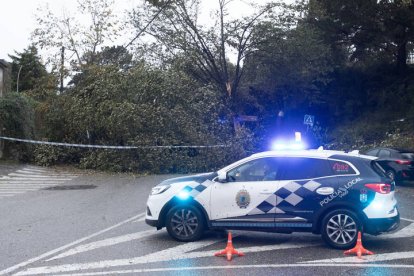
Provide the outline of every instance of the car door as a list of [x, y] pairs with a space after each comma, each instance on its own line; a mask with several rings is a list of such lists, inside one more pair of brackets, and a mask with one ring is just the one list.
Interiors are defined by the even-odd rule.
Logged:
[[210, 209], [210, 217], [213, 226], [259, 227], [273, 227], [276, 201], [274, 193], [277, 189], [278, 185], [277, 176], [279, 163], [277, 158], [271, 157], [264, 157], [248, 161], [227, 171], [227, 180], [225, 183], [215, 182], [211, 190]]
[[276, 226], [297, 227], [310, 227], [310, 222], [321, 207], [320, 203], [324, 197], [334, 192], [337, 185], [337, 180], [332, 176], [333, 174], [327, 159], [321, 158], [292, 157], [290, 158], [285, 158], [280, 168], [279, 175], [280, 180], [278, 189], [276, 193], [277, 201], [275, 214]]

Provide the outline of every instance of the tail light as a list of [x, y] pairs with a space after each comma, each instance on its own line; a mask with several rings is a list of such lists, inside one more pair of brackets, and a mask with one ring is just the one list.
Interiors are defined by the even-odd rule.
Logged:
[[391, 191], [391, 185], [389, 184], [379, 183], [375, 183], [377, 184], [365, 184], [365, 187], [374, 191], [381, 194], [389, 194]]
[[411, 163], [411, 161], [409, 160], [396, 160], [395, 162], [401, 165], [410, 165]]

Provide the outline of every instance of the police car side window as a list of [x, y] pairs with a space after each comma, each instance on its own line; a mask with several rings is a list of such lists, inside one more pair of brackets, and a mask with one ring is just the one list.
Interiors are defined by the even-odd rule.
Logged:
[[269, 181], [276, 180], [278, 169], [278, 162], [276, 158], [262, 158], [253, 160], [243, 164], [231, 170], [227, 173], [227, 177], [229, 182], [239, 182], [262, 181]]
[[323, 177], [332, 175], [332, 171], [329, 168], [327, 160], [315, 158], [283, 158], [283, 168], [280, 176], [280, 180], [292, 180], [309, 179]]
[[347, 163], [341, 161], [333, 160], [329, 160], [331, 169], [332, 169], [334, 175], [343, 175], [356, 174], [355, 170]]

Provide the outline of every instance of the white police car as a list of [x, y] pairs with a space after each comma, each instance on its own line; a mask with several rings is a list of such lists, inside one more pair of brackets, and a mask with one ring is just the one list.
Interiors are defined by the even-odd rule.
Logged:
[[358, 231], [375, 235], [396, 229], [399, 224], [399, 214], [394, 193], [395, 185], [384, 173], [373, 157], [361, 155], [355, 152], [348, 153], [336, 151], [316, 150], [303, 150], [301, 151], [272, 151], [255, 154], [232, 164], [216, 172], [166, 180], [153, 188], [147, 203], [146, 223], [159, 229], [166, 227], [169, 234], [178, 241], [193, 241], [199, 239], [207, 229], [233, 229], [288, 233], [295, 232], [309, 232], [321, 234], [326, 243], [335, 248], [346, 249], [355, 245]]

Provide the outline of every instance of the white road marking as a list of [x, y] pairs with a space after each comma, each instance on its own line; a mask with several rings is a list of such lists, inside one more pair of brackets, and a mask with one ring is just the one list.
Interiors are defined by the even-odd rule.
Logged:
[[1, 271], [0, 270], [0, 275], [5, 275], [15, 271], [21, 268], [31, 264], [40, 260], [45, 259], [61, 251], [66, 250], [66, 249], [79, 244], [88, 240], [95, 237], [112, 230], [132, 221], [142, 216], [145, 216], [145, 213], [141, 213], [112, 226], [102, 230], [94, 233], [90, 235], [65, 245], [58, 248], [45, 253], [41, 255], [28, 260], [24, 262], [20, 263], [8, 268]]
[[[86, 270], [95, 269], [105, 269], [122, 266], [128, 266], [148, 263], [186, 259], [206, 257], [212, 256], [217, 250], [193, 252], [196, 250], [207, 246], [216, 243], [216, 240], [209, 240], [181, 245], [161, 251], [138, 257], [126, 259], [110, 260], [88, 263], [59, 265], [57, 266], [48, 266], [33, 268], [21, 272], [16, 275], [26, 275], [56, 273], [61, 273]], [[109, 246], [118, 242], [123, 242], [127, 240], [129, 236], [121, 236], [92, 243], [71, 250], [48, 260], [53, 260], [61, 258], [94, 249], [98, 247]], [[301, 242], [291, 243], [288, 242], [283, 244], [238, 248], [241, 251], [246, 253], [286, 249], [293, 248], [300, 248], [314, 246], [320, 244], [320, 242], [305, 243]], [[364, 262], [371, 262], [398, 259], [414, 258], [414, 251], [408, 252], [401, 252], [381, 254], [365, 257]], [[362, 262], [354, 257], [343, 257], [343, 258], [319, 260], [301, 263], [307, 265], [322, 264], [328, 266], [341, 262], [340, 266], [346, 266], [342, 263], [358, 263]], [[389, 235], [385, 239], [393, 238], [410, 237], [414, 236], [414, 224], [411, 224], [398, 232]], [[136, 218], [130, 221], [138, 221], [144, 218], [144, 214], [141, 218]], [[294, 268], [295, 264], [290, 265]]]
[[[224, 270], [225, 272], [229, 272], [233, 269], [249, 269], [272, 268], [280, 268], [311, 267], [348, 267], [350, 264], [272, 264], [250, 265], [229, 265], [222, 266], [199, 266], [197, 267], [193, 266], [189, 267], [171, 267], [143, 269], [122, 270], [114, 271], [100, 272], [96, 272], [69, 274], [59, 274], [59, 276], [81, 276], [108, 275], [131, 274], [141, 273], [158, 272], [190, 271], [211, 270]], [[352, 267], [361, 268], [401, 268], [414, 269], [414, 265], [394, 264], [353, 264]]]
[[43, 171], [35, 171], [24, 169], [22, 170], [17, 170], [16, 173], [29, 174], [37, 175], [41, 175], [47, 172]]
[[36, 174], [23, 174], [11, 173], [7, 175], [14, 178], [14, 177], [19, 178], [19, 177], [30, 178], [36, 179], [51, 178], [67, 178], [67, 176], [61, 176], [57, 174], [51, 175], [53, 174], [34, 175]]
[[10, 185], [8, 186], [30, 185], [47, 185], [56, 184], [60, 184], [67, 181], [19, 181], [17, 182], [0, 182], [0, 186], [5, 186]]
[[25, 170], [40, 172], [47, 172], [48, 170], [49, 169], [45, 169], [36, 167], [31, 167], [29, 166], [22, 169]]
[[[212, 240], [206, 240], [183, 244], [172, 248], [148, 254], [143, 256], [125, 259], [109, 260], [88, 263], [72, 264], [31, 268], [18, 273], [17, 275], [55, 274], [73, 271], [89, 270], [94, 269], [106, 269], [121, 266], [131, 266], [141, 264], [188, 259], [207, 257], [211, 257], [219, 250], [203, 251], [199, 251], [195, 252], [193, 251], [222, 241]], [[237, 249], [245, 253], [266, 251], [287, 249], [309, 247], [321, 244], [321, 242], [305, 243], [292, 243], [288, 242], [286, 243], [273, 245], [239, 248]]]
[[11, 185], [0, 185], [0, 190], [9, 190], [14, 189], [18, 190], [23, 189], [31, 189], [35, 190], [43, 186], [37, 186], [39, 185], [34, 186], [20, 185], [21, 186]]
[[18, 189], [1, 189], [0, 187], [0, 194], [2, 194], [6, 192], [11, 193], [23, 193], [32, 191], [36, 191], [40, 189], [38, 188], [34, 188]]
[[39, 177], [33, 177], [29, 175], [28, 175], [24, 177], [14, 177], [2, 176], [4, 177], [0, 178], [0, 181], [7, 181], [24, 180], [29, 180], [27, 179], [39, 181], [45, 180], [64, 179], [64, 180], [69, 179], [73, 179], [77, 177], [58, 176]]
[[32, 183], [36, 184], [47, 183], [57, 183], [66, 182], [67, 180], [33, 180], [19, 180], [17, 181], [0, 181], [0, 185], [3, 184], [10, 184], [17, 185], [22, 183], [23, 184], [28, 183], [28, 184]]
[[[16, 275], [29, 275], [36, 274], [59, 273], [74, 271], [79, 271], [93, 269], [106, 269], [119, 266], [127, 266], [147, 263], [152, 262], [158, 262], [185, 259], [208, 257], [213, 255], [218, 250], [193, 252], [194, 250], [202, 248], [217, 242], [218, 241], [204, 241], [181, 245], [176, 247], [153, 253], [143, 256], [127, 259], [111, 260], [89, 263], [39, 267], [26, 270], [19, 273]], [[285, 249], [292, 248], [302, 248], [316, 245], [321, 243], [287, 243], [275, 245], [250, 247], [244, 248], [239, 248], [239, 250], [246, 253]], [[369, 262], [396, 259], [414, 258], [414, 251], [410, 252], [387, 253], [367, 257], [365, 262]], [[345, 266], [342, 262], [355, 263], [355, 257], [346, 257], [344, 258], [321, 260], [306, 262], [306, 265], [319, 265], [331, 266], [337, 262], [341, 262], [340, 266]], [[76, 248], [80, 252], [85, 252], [88, 248], [93, 248], [97, 246], [101, 247], [107, 245], [109, 246], [117, 241], [126, 240], [125, 236], [100, 241]], [[406, 230], [401, 234], [395, 233], [389, 234], [387, 238], [397, 238], [401, 237], [414, 236], [414, 229], [412, 224], [399, 231]], [[70, 256], [66, 253], [77, 254], [72, 250], [60, 255], [59, 257]], [[144, 218], [144, 213], [142, 217], [133, 219], [131, 221], [137, 221]], [[57, 257], [49, 259], [52, 260], [57, 259]], [[361, 262], [357, 259], [356, 263]], [[290, 265], [294, 268], [295, 264]]]
[[145, 221], [145, 217], [138, 219], [132, 222], [135, 223]]
[[41, 179], [37, 178], [25, 177], [12, 177], [14, 178], [6, 177], [2, 177], [4, 178], [0, 178], [0, 182], [1, 180], [5, 181], [9, 181], [14, 180], [12, 181], [21, 180], [29, 180], [46, 181], [59, 181], [59, 180], [63, 181], [72, 180], [73, 178], [62, 177], [60, 178], [55, 177], [53, 178], [47, 178]]
[[385, 240], [392, 238], [401, 238], [414, 237], [414, 223], [411, 223], [411, 224], [394, 233], [383, 234], [379, 236], [375, 237], [370, 236], [370, 238], [375, 239], [387, 239]]
[[40, 189], [42, 188], [56, 186], [73, 179], [79, 176], [72, 173], [60, 173], [54, 170], [42, 169], [36, 169], [36, 167], [26, 167], [13, 172], [12, 172], [5, 176], [0, 177], [0, 195], [13, 193], [17, 195], [25, 192], [36, 190], [36, 188]]
[[78, 246], [54, 257], [47, 260], [48, 261], [54, 260], [70, 256], [89, 251], [104, 247], [106, 247], [130, 241], [139, 239], [150, 236], [156, 234], [156, 230], [148, 230], [145, 231], [124, 235], [95, 242]]
[[41, 175], [47, 173], [49, 175], [54, 175], [61, 176], [59, 175], [68, 176], [79, 176], [79, 174], [76, 174], [64, 172], [60, 172], [50, 171], [51, 172], [45, 171], [35, 171], [24, 169], [22, 170], [18, 170], [14, 173], [26, 174]]
[[413, 223], [414, 223], [414, 220], [405, 218], [400, 218], [400, 220], [407, 221]]
[[50, 179], [38, 179], [24, 178], [18, 179], [5, 179], [1, 180], [0, 178], [0, 183], [12, 183], [10, 184], [19, 183], [23, 183], [27, 182], [32, 183], [39, 183], [43, 182], [47, 183], [52, 182], [63, 182], [68, 181], [68, 180], [60, 178]]
[[399, 252], [387, 253], [379, 254], [364, 256], [363, 259], [356, 258], [355, 256], [348, 257], [334, 258], [318, 260], [309, 261], [300, 263], [364, 263], [368, 262], [387, 261], [401, 259], [407, 259], [414, 258], [414, 251], [408, 251], [404, 252]]

